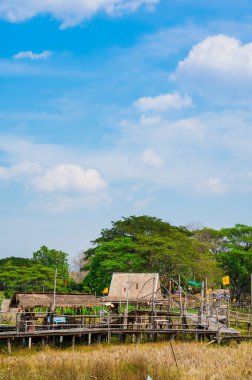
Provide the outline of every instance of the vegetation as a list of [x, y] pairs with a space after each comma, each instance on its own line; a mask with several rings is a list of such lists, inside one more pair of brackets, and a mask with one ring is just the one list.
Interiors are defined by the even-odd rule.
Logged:
[[69, 267], [68, 262], [68, 254], [62, 251], [58, 251], [54, 249], [50, 249], [44, 245], [38, 250], [39, 251], [33, 252], [33, 260], [38, 263], [46, 267], [51, 268], [55, 270], [57, 268], [58, 277], [59, 276], [67, 278], [68, 278]]
[[177, 370], [169, 343], [114, 346], [104, 346], [78, 347], [74, 350], [70, 349], [61, 351], [54, 349], [46, 348], [39, 352], [22, 349], [10, 355], [0, 355], [0, 376], [2, 380], [8, 379], [17, 380], [21, 379], [26, 380], [30, 379], [37, 380], [89, 380], [93, 379], [100, 380], [145, 380], [149, 374], [153, 380], [203, 380], [218, 379], [241, 380], [251, 379], [252, 375], [251, 362], [251, 343], [233, 344], [224, 347], [218, 346], [207, 346], [203, 343], [180, 343], [174, 342], [173, 346], [178, 365]]
[[222, 276], [230, 275], [230, 287], [233, 292], [233, 297], [239, 300], [244, 295], [249, 292], [250, 282], [250, 275], [252, 271], [252, 227], [238, 224], [233, 227], [216, 230], [209, 228], [204, 228], [191, 230], [187, 228], [174, 226], [158, 218], [142, 215], [144, 216], [132, 216], [113, 222], [110, 228], [103, 229], [99, 237], [92, 242], [93, 247], [84, 252], [83, 259], [84, 265], [82, 269], [89, 271], [82, 284], [77, 284], [69, 278], [68, 253], [49, 248], [44, 245], [37, 251], [33, 253], [33, 259], [12, 257], [0, 260], [0, 291], [5, 291], [5, 296], [9, 296], [15, 291], [53, 291], [55, 267], [58, 273], [57, 290], [61, 292], [80, 292], [84, 291], [101, 294], [103, 289], [109, 286], [111, 278], [113, 272], [159, 272], [165, 285], [169, 277], [176, 279], [180, 273], [182, 285], [186, 285], [188, 280], [203, 281], [207, 276], [209, 287], [220, 287]]
[[164, 281], [168, 277], [176, 278], [180, 272], [182, 279], [182, 283], [192, 279], [203, 280], [207, 275], [210, 285], [214, 285], [216, 282], [221, 280], [222, 273], [216, 259], [209, 250], [209, 245], [192, 237], [191, 233], [184, 228], [171, 226], [170, 224], [159, 219], [146, 216], [132, 216], [116, 222], [112, 222], [112, 228], [103, 230], [100, 237], [92, 243], [96, 246], [84, 253], [85, 260], [88, 262], [83, 268], [90, 271], [84, 280], [84, 287], [90, 291], [100, 293], [105, 287], [109, 286], [111, 277], [113, 272], [157, 272], [164, 277]]
[[[54, 286], [54, 280], [55, 270], [46, 266], [41, 264], [39, 261], [25, 258], [9, 257], [10, 258], [0, 259], [0, 269], [1, 273], [0, 280], [0, 290], [4, 292], [5, 297], [10, 297], [15, 291], [28, 292], [35, 292], [52, 291]], [[64, 283], [64, 279], [58, 277], [57, 282], [57, 290], [60, 292], [66, 292], [67, 289]]]

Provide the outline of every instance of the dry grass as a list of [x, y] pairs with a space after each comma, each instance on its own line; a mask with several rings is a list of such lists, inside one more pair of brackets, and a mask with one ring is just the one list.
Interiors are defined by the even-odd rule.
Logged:
[[229, 380], [233, 379], [238, 380], [252, 379], [252, 343], [234, 344], [227, 346], [207, 346], [203, 343], [173, 343], [173, 344], [179, 367], [179, 372], [176, 368], [169, 343], [146, 344], [136, 345], [122, 345], [79, 347], [74, 349], [61, 350], [46, 348], [38, 352], [26, 349], [19, 350], [11, 355], [0, 355], [0, 379], [22, 380], [102, 380], [146, 380], [148, 374], [155, 380], [204, 380]]

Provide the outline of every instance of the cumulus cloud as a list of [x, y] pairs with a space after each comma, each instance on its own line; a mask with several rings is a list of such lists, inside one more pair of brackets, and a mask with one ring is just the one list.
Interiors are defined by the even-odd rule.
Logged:
[[50, 213], [54, 213], [75, 212], [86, 208], [90, 208], [94, 209], [102, 207], [108, 207], [112, 201], [111, 197], [107, 194], [103, 193], [97, 194], [87, 194], [83, 195], [83, 194], [76, 196], [71, 196], [64, 194], [47, 194], [38, 200], [30, 204], [30, 208], [35, 209], [41, 209], [49, 211]]
[[140, 119], [140, 121], [141, 125], [146, 126], [148, 126], [157, 125], [161, 123], [161, 117], [159, 116], [150, 116], [142, 115]]
[[26, 161], [13, 165], [9, 167], [0, 167], [0, 180], [3, 181], [7, 181], [24, 179], [32, 176], [37, 175], [42, 171], [41, 167], [39, 164], [27, 161]]
[[65, 0], [42, 0], [38, 1], [30, 0], [0, 0], [0, 17], [11, 22], [21, 22], [41, 14], [49, 14], [61, 22], [61, 28], [65, 28], [77, 25], [93, 16], [98, 12], [103, 11], [110, 15], [115, 15], [124, 12], [132, 12], [137, 10], [140, 6], [144, 5], [150, 9], [154, 7], [160, 0], [71, 0], [73, 1]]
[[61, 164], [48, 169], [46, 173], [33, 179], [32, 183], [37, 190], [44, 192], [66, 192], [70, 191], [85, 192], [94, 192], [103, 189], [107, 186], [106, 182], [102, 179], [98, 171], [92, 169], [84, 170], [81, 166], [77, 165]]
[[199, 182], [195, 183], [195, 189], [200, 192], [203, 193], [216, 195], [220, 195], [226, 193], [228, 190], [227, 186], [222, 182], [222, 180], [216, 177], [210, 177], [201, 182]]
[[192, 107], [192, 101], [191, 97], [187, 95], [183, 96], [177, 93], [169, 93], [167, 94], [162, 94], [155, 97], [143, 97], [137, 100], [133, 105], [138, 109], [141, 111], [146, 111], [150, 110], [159, 111], [165, 111], [169, 109], [180, 109], [185, 108]]
[[45, 169], [41, 167], [42, 166], [37, 163], [26, 161], [8, 167], [0, 166], [0, 181], [5, 182], [10, 182], [15, 181], [22, 182], [41, 192], [52, 193], [77, 192], [92, 193], [103, 189], [107, 187], [107, 183], [102, 179], [100, 173], [94, 169], [90, 169], [84, 170], [81, 166], [73, 164], [61, 164]]
[[52, 52], [46, 50], [40, 53], [35, 53], [31, 51], [22, 51], [14, 55], [13, 58], [16, 60], [24, 59], [37, 60], [43, 60], [49, 58], [52, 54]]
[[242, 76], [247, 75], [252, 76], [252, 43], [243, 44], [238, 39], [223, 35], [216, 35], [205, 39], [201, 42], [193, 46], [188, 55], [184, 60], [179, 62], [175, 76], [181, 74], [186, 74], [190, 75], [194, 73], [209, 72], [222, 75], [240, 75]]
[[162, 160], [155, 151], [151, 150], [145, 150], [141, 158], [143, 162], [151, 166], [158, 167], [162, 166]]

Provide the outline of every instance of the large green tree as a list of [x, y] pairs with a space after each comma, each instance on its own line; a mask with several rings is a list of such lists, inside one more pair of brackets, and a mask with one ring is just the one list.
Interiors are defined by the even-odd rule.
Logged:
[[43, 265], [44, 266], [55, 270], [57, 267], [58, 276], [64, 277], [68, 277], [69, 268], [68, 261], [68, 254], [62, 251], [59, 251], [54, 249], [50, 249], [46, 246], [42, 246], [38, 251], [34, 252], [33, 253], [33, 260]]
[[[36, 291], [34, 292], [52, 291], [54, 284], [54, 270], [46, 267], [41, 264], [30, 259], [24, 258], [13, 257], [9, 257], [4, 259], [0, 260], [0, 290], [4, 291], [6, 296], [11, 296], [15, 291], [30, 292]], [[65, 290], [62, 280], [58, 279], [57, 284], [57, 290], [61, 292]]]
[[220, 278], [219, 270], [214, 256], [209, 252], [209, 248], [206, 244], [193, 239], [188, 231], [181, 227], [175, 227], [159, 219], [146, 216], [132, 216], [116, 222], [112, 222], [112, 228], [103, 230], [100, 237], [93, 242], [95, 246], [84, 253], [85, 259], [89, 261], [84, 269], [89, 269], [89, 273], [84, 280], [84, 288], [92, 291], [101, 292], [103, 288], [109, 285], [112, 273], [117, 271], [124, 272], [158, 272], [165, 277], [177, 277], [180, 272], [183, 280], [196, 278], [201, 280], [208, 276], [210, 282], [215, 282], [216, 278]]
[[224, 228], [219, 231], [221, 238], [219, 245], [219, 250], [218, 259], [225, 273], [230, 276], [231, 281], [230, 286], [238, 298], [242, 295], [249, 292], [250, 284], [250, 276], [252, 273], [252, 226], [248, 226], [241, 224], [237, 224], [232, 228]]

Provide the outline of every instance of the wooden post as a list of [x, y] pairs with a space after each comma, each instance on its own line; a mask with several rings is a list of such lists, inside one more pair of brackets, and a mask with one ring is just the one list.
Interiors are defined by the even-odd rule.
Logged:
[[169, 279], [169, 289], [168, 287], [169, 293], [168, 292], [169, 295], [168, 310], [169, 312], [171, 308], [171, 279]]
[[29, 337], [28, 340], [28, 347], [31, 348], [32, 342], [32, 337]]
[[180, 310], [180, 314], [182, 314], [182, 298], [181, 295], [182, 297], [181, 292], [181, 287], [180, 283], [181, 283], [180, 279], [180, 275], [179, 273], [179, 278], [178, 282], [179, 288], [179, 300]]
[[57, 272], [57, 267], [55, 270], [54, 285], [53, 300], [52, 310], [54, 313], [56, 306], [56, 288]]
[[63, 336], [61, 334], [59, 341], [60, 341], [60, 346], [63, 342]]
[[137, 344], [140, 344], [141, 342], [141, 333], [137, 333]]
[[91, 345], [92, 338], [92, 334], [90, 334], [92, 333], [88, 334], [88, 345]]
[[252, 273], [251, 275], [251, 287], [250, 302], [250, 317], [249, 330], [251, 333], [252, 327]]
[[8, 353], [11, 354], [11, 339], [9, 339], [11, 338], [7, 339], [7, 345]]
[[75, 346], [75, 335], [73, 335], [72, 338], [72, 348], [76, 347]]

